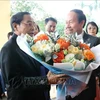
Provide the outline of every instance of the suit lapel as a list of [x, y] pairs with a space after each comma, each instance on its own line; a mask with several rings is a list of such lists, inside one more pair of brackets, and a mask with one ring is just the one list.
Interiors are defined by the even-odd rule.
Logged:
[[84, 31], [83, 40], [85, 43], [89, 43], [90, 41], [90, 39], [88, 35], [87, 35]]
[[91, 48], [92, 46], [93, 48], [94, 42], [90, 35], [89, 35], [84, 32], [83, 39], [84, 43], [88, 44]]

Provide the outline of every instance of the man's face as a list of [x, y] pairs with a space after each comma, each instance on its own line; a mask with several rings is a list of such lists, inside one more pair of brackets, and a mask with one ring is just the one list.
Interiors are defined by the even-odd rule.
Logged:
[[51, 21], [47, 21], [49, 22], [45, 25], [45, 30], [50, 33], [50, 32], [54, 32], [56, 28], [56, 22], [54, 22], [50, 20]]
[[65, 31], [63, 31], [67, 34], [72, 34], [76, 32], [79, 34], [82, 32], [83, 24], [84, 24], [83, 21], [79, 23], [77, 15], [75, 12], [69, 12], [66, 19]]
[[21, 34], [24, 33], [22, 34], [26, 34], [26, 33], [30, 35], [31, 36], [33, 36], [34, 32], [34, 24], [35, 24], [31, 16], [29, 15], [24, 15], [23, 19], [20, 24], [19, 26], [17, 23], [17, 32]]

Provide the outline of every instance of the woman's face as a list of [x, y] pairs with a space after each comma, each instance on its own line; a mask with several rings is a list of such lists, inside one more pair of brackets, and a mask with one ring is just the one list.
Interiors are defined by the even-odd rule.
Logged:
[[88, 35], [89, 34], [95, 36], [96, 36], [97, 31], [97, 27], [90, 24], [89, 24], [87, 28]]
[[34, 30], [34, 36], [39, 33], [39, 30], [37, 25], [35, 23]]

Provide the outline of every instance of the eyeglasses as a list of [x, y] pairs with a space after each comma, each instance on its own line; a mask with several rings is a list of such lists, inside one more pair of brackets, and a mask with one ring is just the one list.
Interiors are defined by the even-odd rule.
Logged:
[[35, 23], [33, 22], [29, 22], [27, 23], [23, 22], [21, 23], [27, 25], [31, 27], [35, 25]]

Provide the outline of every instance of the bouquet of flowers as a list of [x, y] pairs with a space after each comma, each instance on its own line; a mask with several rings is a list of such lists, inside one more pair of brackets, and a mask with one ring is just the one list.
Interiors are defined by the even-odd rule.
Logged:
[[[58, 37], [60, 38], [56, 41], [46, 34], [42, 32], [40, 32], [33, 38], [26, 34], [25, 36], [18, 36], [17, 41], [18, 39], [18, 44], [20, 48], [32, 57], [38, 61], [51, 71], [57, 74], [60, 73], [64, 73], [83, 82], [88, 83], [89, 78], [90, 76], [90, 72], [98, 67], [99, 65], [95, 60], [95, 59], [97, 55], [95, 53], [94, 55], [95, 51], [96, 46], [91, 52], [91, 50], [88, 45], [87, 45], [83, 43], [78, 42], [73, 35], [64, 37]], [[20, 40], [23, 39], [23, 42]], [[100, 61], [99, 59], [98, 63]], [[89, 77], [86, 76], [89, 75]], [[94, 52], [92, 52], [93, 50]]]
[[42, 59], [46, 62], [47, 62], [52, 58], [52, 54], [54, 51], [54, 44], [51, 40], [46, 34], [42, 33], [43, 34], [39, 34], [34, 38], [33, 42], [34, 40], [34, 43], [31, 47], [32, 52], [33, 52], [41, 57], [42, 57]]
[[59, 38], [56, 43], [55, 48], [57, 45], [56, 51], [54, 53], [54, 57], [53, 59], [55, 65], [55, 62], [57, 66], [57, 64], [61, 64], [62, 66], [63, 62], [65, 65], [66, 63], [71, 65], [70, 66], [66, 66], [66, 68], [71, 68], [72, 71], [72, 69], [74, 70], [78, 70], [76, 71], [81, 70], [85, 70], [89, 64], [90, 63], [94, 61], [95, 61], [95, 57], [94, 53], [90, 50], [90, 48], [87, 44], [79, 42], [75, 39], [74, 35], [69, 35], [71, 36], [67, 36], [67, 38]]
[[[42, 32], [40, 32], [34, 37], [33, 38], [26, 34], [27, 35], [22, 35], [17, 37], [17, 43], [21, 50], [22, 50], [27, 54], [31, 56], [33, 58], [40, 62], [43, 66], [47, 68], [54, 73], [58, 74], [63, 73], [67, 74], [68, 75], [77, 80], [77, 84], [79, 84], [75, 87], [73, 87], [74, 85], [71, 86], [76, 92], [70, 91], [70, 94], [74, 96], [77, 95], [77, 92], [78, 91], [82, 91], [82, 90], [80, 87], [83, 85], [85, 87], [89, 80], [91, 75], [92, 70], [96, 69], [100, 64], [100, 63], [97, 62], [100, 62], [100, 54], [98, 54], [97, 49], [99, 52], [100, 48], [100, 45], [97, 46], [90, 49], [90, 48], [87, 44], [79, 42], [75, 39], [74, 35], [63, 37], [59, 37], [56, 41], [46, 34]], [[82, 85], [80, 84], [83, 83]], [[80, 88], [81, 90], [79, 90]]]

